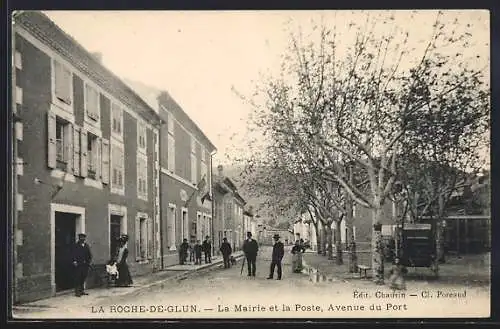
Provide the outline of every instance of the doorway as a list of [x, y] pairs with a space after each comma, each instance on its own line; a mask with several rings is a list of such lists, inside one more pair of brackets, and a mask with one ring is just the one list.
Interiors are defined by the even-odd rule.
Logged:
[[76, 221], [78, 216], [77, 214], [61, 212], [55, 212], [55, 278], [56, 292], [71, 289], [74, 285], [74, 272], [72, 264], [72, 248], [76, 240]]
[[110, 259], [114, 259], [116, 255], [117, 250], [118, 246], [118, 240], [121, 234], [122, 230], [122, 216], [110, 214], [110, 249], [109, 251]]

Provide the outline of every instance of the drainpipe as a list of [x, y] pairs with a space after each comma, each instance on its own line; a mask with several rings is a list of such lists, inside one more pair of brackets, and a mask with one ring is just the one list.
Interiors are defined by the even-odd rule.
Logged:
[[214, 225], [215, 211], [214, 207], [215, 201], [215, 196], [214, 196], [212, 183], [213, 177], [213, 158], [217, 152], [215, 149], [214, 151], [210, 153], [210, 174], [209, 185], [211, 196], [211, 226], [212, 246], [212, 250], [211, 254], [215, 256], [215, 236]]
[[157, 154], [158, 158], [158, 173], [157, 171], [158, 179], [159, 201], [159, 227], [158, 227], [160, 234], [159, 249], [160, 247], [160, 270], [164, 270], [164, 263], [163, 232], [163, 225], [162, 214], [163, 216], [162, 207], [162, 200], [161, 193], [162, 189], [161, 168], [161, 154], [162, 128], [165, 123], [161, 118], [157, 126], [158, 130], [158, 150]]

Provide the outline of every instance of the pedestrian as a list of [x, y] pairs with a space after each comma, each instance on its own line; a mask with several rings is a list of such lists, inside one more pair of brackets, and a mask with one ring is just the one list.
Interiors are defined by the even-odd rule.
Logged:
[[247, 232], [247, 239], [244, 241], [243, 246], [243, 251], [245, 255], [247, 261], [248, 271], [248, 276], [254, 276], [255, 278], [256, 272], [256, 259], [259, 247], [258, 248], [258, 244], [256, 240], [252, 238], [252, 234], [251, 232]]
[[120, 238], [118, 252], [116, 260], [117, 267], [119, 275], [117, 280], [116, 285], [120, 287], [130, 287], [133, 283], [127, 262], [128, 253], [129, 253], [127, 245], [128, 239], [128, 235], [122, 235]]
[[189, 245], [186, 238], [185, 238], [181, 244], [179, 249], [180, 265], [184, 265], [187, 259], [187, 255], [189, 247]]
[[394, 261], [393, 265], [389, 273], [390, 275], [389, 282], [390, 280], [390, 286], [392, 289], [399, 290], [405, 290], [406, 286], [404, 276], [407, 272], [407, 270], [404, 266], [400, 264], [400, 260], [397, 256], [394, 260]]
[[281, 280], [282, 276], [282, 259], [284, 255], [284, 246], [282, 242], [280, 241], [280, 237], [277, 233], [272, 237], [275, 241], [274, 246], [273, 244], [272, 258], [269, 277], [266, 279], [273, 279], [275, 267], [277, 267], [277, 276], [278, 274], [277, 280]]
[[302, 261], [302, 253], [306, 251], [303, 245], [300, 240], [297, 240], [294, 246], [291, 251], [292, 255], [292, 271], [295, 273], [301, 273], [303, 268]]
[[231, 266], [230, 262], [230, 258], [232, 251], [231, 245], [227, 242], [227, 238], [225, 237], [224, 236], [220, 249], [221, 252], [223, 257], [224, 267], [225, 268], [230, 268]]
[[189, 261], [190, 263], [194, 263], [196, 262], [195, 258], [195, 254], [194, 250], [195, 240], [191, 240], [191, 243], [189, 245]]
[[75, 296], [79, 297], [83, 295], [89, 295], [84, 291], [84, 286], [88, 273], [89, 266], [91, 265], [92, 257], [91, 251], [89, 246], [86, 242], [86, 233], [78, 233], [78, 240], [73, 247], [72, 253], [72, 257], [75, 274]]
[[197, 265], [201, 265], [202, 260], [202, 245], [200, 244], [200, 240], [197, 240], [194, 246], [193, 247], [193, 251], [195, 259], [194, 264]]
[[204, 242], [203, 242], [202, 246], [205, 257], [205, 263], [211, 263], [211, 252], [212, 246], [208, 235], [207, 235]]

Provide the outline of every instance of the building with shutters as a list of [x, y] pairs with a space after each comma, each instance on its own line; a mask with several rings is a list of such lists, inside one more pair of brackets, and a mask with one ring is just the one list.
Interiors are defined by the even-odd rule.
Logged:
[[213, 183], [214, 201], [214, 229], [215, 243], [217, 247], [217, 251], [225, 236], [233, 249], [233, 251], [240, 250], [251, 222], [246, 223], [244, 214], [245, 210], [246, 200], [240, 194], [236, 186], [232, 180], [224, 174], [223, 165], [217, 166], [217, 173], [214, 177]]
[[161, 225], [162, 239], [161, 244], [162, 260], [162, 266], [165, 267], [179, 263], [179, 247], [183, 239], [188, 239], [189, 242], [202, 241], [209, 235], [213, 243], [212, 206], [212, 158], [216, 151], [215, 147], [205, 134], [167, 92], [161, 91], [156, 98], [159, 109], [159, 114], [163, 122], [160, 131], [160, 155]]
[[21, 12], [14, 16], [12, 53], [13, 89], [13, 163], [13, 233], [12, 283], [14, 302], [28, 301], [51, 296], [72, 288], [73, 280], [69, 251], [79, 232], [85, 232], [93, 254], [94, 267], [86, 283], [89, 287], [102, 284], [105, 264], [115, 252], [117, 236], [128, 233], [129, 265], [133, 276], [152, 272], [161, 264], [159, 221], [159, 135], [160, 117], [150, 106], [116, 76], [103, 66], [98, 56], [91, 54], [40, 12]]

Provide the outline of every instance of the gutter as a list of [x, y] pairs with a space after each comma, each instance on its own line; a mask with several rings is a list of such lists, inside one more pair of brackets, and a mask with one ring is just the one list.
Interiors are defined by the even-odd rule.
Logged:
[[212, 200], [211, 203], [211, 225], [212, 247], [212, 257], [215, 253], [215, 234], [214, 228], [215, 212], [214, 206], [215, 204], [215, 198], [213, 190], [213, 182], [212, 184], [213, 178], [213, 155], [214, 157], [216, 153], [217, 155], [217, 150], [215, 150], [210, 153], [210, 182], [209, 180], [210, 188], [210, 192]]

